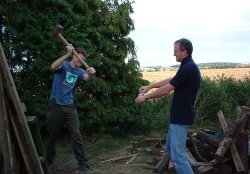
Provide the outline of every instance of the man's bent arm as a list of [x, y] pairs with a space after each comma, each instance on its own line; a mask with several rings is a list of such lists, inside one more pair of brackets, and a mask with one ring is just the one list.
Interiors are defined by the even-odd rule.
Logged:
[[160, 88], [166, 85], [170, 82], [172, 78], [169, 78], [155, 83], [153, 83], [149, 85], [150, 89], [155, 88]]
[[51, 70], [53, 71], [57, 71], [55, 70], [59, 69], [62, 64], [67, 58], [71, 56], [71, 55], [72, 54], [68, 53], [63, 56], [54, 61], [51, 65]]
[[153, 92], [146, 95], [145, 94], [146, 99], [151, 99], [158, 98], [162, 96], [166, 95], [175, 89], [176, 88], [169, 83], [165, 84], [167, 85], [162, 86]]

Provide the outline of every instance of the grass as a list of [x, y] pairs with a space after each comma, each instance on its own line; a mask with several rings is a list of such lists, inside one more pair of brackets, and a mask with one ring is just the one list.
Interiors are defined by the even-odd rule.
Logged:
[[[147, 138], [164, 138], [165, 134], [165, 130], [161, 132], [153, 132], [148, 135], [129, 135], [125, 137], [113, 137], [109, 135], [102, 134], [98, 135], [93, 135], [90, 137], [85, 137], [86, 142], [85, 146], [87, 157], [94, 171], [90, 173], [96, 174], [152, 174], [152, 169], [157, 163], [156, 159], [160, 159], [160, 149], [157, 149], [154, 144], [147, 147], [133, 148], [132, 145], [133, 142], [138, 142], [143, 141]], [[64, 174], [71, 173], [73, 174], [76, 173], [78, 167], [77, 162], [73, 154], [71, 147], [70, 141], [68, 135], [58, 141], [57, 150], [57, 155], [54, 163], [52, 168], [52, 172]], [[129, 154], [134, 154], [136, 153], [140, 154], [133, 161], [128, 164], [127, 163], [131, 158], [119, 161], [101, 162], [105, 160], [128, 155]]]

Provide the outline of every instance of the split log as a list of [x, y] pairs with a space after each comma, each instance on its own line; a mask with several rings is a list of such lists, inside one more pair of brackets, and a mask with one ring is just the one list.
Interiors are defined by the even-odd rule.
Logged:
[[232, 141], [232, 139], [230, 138], [224, 138], [222, 142], [220, 143], [219, 147], [216, 152], [215, 155], [215, 159], [219, 160], [223, 159], [224, 156], [230, 145]]
[[[233, 158], [233, 159], [237, 172], [244, 172], [245, 170], [245, 169], [243, 165], [240, 157], [236, 147], [234, 143], [235, 142], [232, 142], [229, 147], [230, 147], [230, 151]], [[222, 111], [219, 111], [217, 114], [219, 118], [219, 120], [223, 129], [224, 133], [225, 133], [226, 137], [229, 137], [229, 131], [227, 123], [223, 114]]]

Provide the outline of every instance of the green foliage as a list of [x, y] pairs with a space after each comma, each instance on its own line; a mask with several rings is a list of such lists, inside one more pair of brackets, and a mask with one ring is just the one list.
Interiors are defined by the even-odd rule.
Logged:
[[139, 62], [137, 61], [134, 42], [128, 35], [134, 29], [134, 25], [130, 15], [133, 11], [130, 0], [108, 0], [104, 1], [100, 0], [55, 0], [49, 1], [45, 0], [39, 1], [35, 0], [29, 1], [22, 0], [16, 1], [4, 0], [0, 2], [0, 40], [4, 48], [20, 98], [26, 105], [28, 110], [27, 114], [38, 115], [43, 119], [46, 117], [47, 105], [50, 93], [53, 75], [50, 70], [50, 66], [53, 61], [60, 56], [66, 53], [65, 46], [60, 39], [55, 38], [51, 38], [51, 34], [56, 25], [61, 24], [65, 28], [62, 34], [66, 39], [76, 47], [84, 47], [87, 51], [89, 55], [87, 63], [96, 69], [96, 76], [89, 83], [81, 83], [78, 88], [78, 92], [75, 99], [79, 109], [79, 114], [85, 128], [95, 127], [95, 131], [98, 131], [97, 126], [101, 129], [107, 124], [129, 124], [132, 118], [126, 118], [130, 115], [130, 106], [135, 105], [134, 99], [137, 95], [139, 86], [147, 82], [141, 79], [142, 75], [139, 71]]
[[[218, 111], [222, 111], [228, 120], [234, 120], [236, 113], [236, 107], [239, 106], [246, 105], [247, 101], [249, 101], [250, 97], [250, 81], [249, 76], [241, 80], [237, 80], [233, 78], [228, 78], [222, 75], [221, 77], [218, 76], [217, 78], [213, 79], [206, 78], [202, 79], [201, 88], [198, 97], [196, 105], [197, 113], [196, 121], [196, 125], [202, 127], [211, 125], [211, 124], [219, 126], [217, 114]], [[212, 124], [216, 122], [218, 124]]]

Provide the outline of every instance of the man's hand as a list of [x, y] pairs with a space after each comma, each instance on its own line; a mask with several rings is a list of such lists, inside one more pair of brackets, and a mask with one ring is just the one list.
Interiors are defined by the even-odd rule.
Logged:
[[147, 98], [145, 96], [139, 95], [135, 100], [136, 103], [143, 103], [147, 101]]
[[96, 72], [94, 68], [93, 67], [89, 67], [91, 68], [86, 69], [86, 72], [89, 74], [87, 75], [93, 76]]
[[150, 89], [150, 87], [148, 86], [141, 86], [139, 89], [139, 93], [147, 93]]

